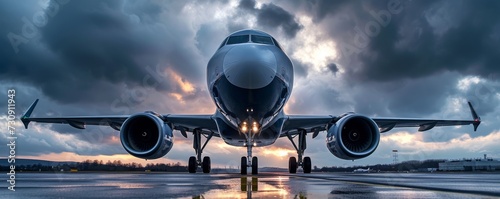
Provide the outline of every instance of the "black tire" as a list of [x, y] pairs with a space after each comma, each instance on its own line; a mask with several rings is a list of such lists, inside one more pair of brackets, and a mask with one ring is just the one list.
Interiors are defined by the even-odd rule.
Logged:
[[203, 173], [210, 173], [211, 169], [211, 161], [210, 157], [206, 156], [203, 158], [202, 167]]
[[296, 173], [297, 171], [297, 161], [295, 157], [290, 157], [289, 160], [289, 173]]
[[252, 160], [252, 175], [257, 175], [258, 173], [258, 159], [257, 157], [253, 157]]
[[189, 158], [188, 165], [188, 169], [189, 173], [196, 173], [197, 165], [196, 157], [192, 156]]
[[311, 159], [310, 157], [304, 157], [303, 162], [303, 172], [306, 173], [311, 173], [312, 166]]
[[241, 173], [242, 175], [246, 175], [247, 173], [247, 159], [246, 157], [242, 157], [241, 160]]

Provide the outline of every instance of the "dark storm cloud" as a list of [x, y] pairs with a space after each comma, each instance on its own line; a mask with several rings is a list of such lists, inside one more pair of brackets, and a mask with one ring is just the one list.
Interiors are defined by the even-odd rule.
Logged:
[[331, 36], [341, 43], [342, 59], [343, 63], [349, 66], [346, 71], [353, 81], [388, 81], [409, 78], [417, 78], [446, 71], [455, 71], [465, 74], [476, 74], [485, 77], [491, 74], [499, 74], [500, 67], [496, 67], [500, 60], [498, 56], [500, 43], [500, 25], [499, 1], [486, 1], [481, 3], [469, 1], [463, 1], [451, 3], [447, 1], [403, 1], [391, 0], [386, 2], [359, 1], [347, 3], [343, 2], [341, 6], [333, 3], [323, 6], [324, 1], [318, 1], [315, 13], [324, 13], [328, 8], [331, 18], [321, 18], [324, 23], [331, 23], [328, 28]]
[[352, 5], [352, 1], [346, 0], [334, 0], [336, 1], [321, 0], [315, 1], [317, 0], [311, 0], [309, 1], [301, 1], [301, 3], [305, 3], [306, 4], [306, 8], [309, 10], [313, 9], [314, 11], [313, 15], [315, 21], [320, 21], [324, 18], [330, 15], [334, 15], [336, 13], [340, 10], [344, 8], [345, 5]]
[[[48, 17], [43, 24], [34, 16], [43, 16], [44, 10], [37, 1], [26, 2], [2, 1], [0, 7], [0, 21], [3, 27], [0, 32], [3, 37], [0, 41], [0, 86], [3, 90], [16, 88], [16, 103], [18, 107], [17, 117], [36, 99], [40, 97], [40, 101], [32, 116], [37, 117], [47, 117], [75, 115], [97, 115], [130, 114], [147, 110], [163, 111], [168, 112], [169, 108], [158, 105], [158, 94], [152, 91], [183, 93], [170, 71], [177, 73], [184, 80], [192, 82], [195, 87], [193, 93], [183, 95], [184, 100], [190, 102], [200, 98], [209, 99], [197, 86], [204, 80], [199, 58], [189, 25], [175, 18], [184, 5], [176, 1], [166, 6], [154, 2], [110, 1], [70, 1], [64, 4], [57, 4], [62, 1], [52, 1], [51, 7], [58, 6], [56, 11], [45, 10]], [[44, 133], [37, 132], [36, 124], [31, 124], [28, 130], [19, 130], [26, 135], [19, 145], [28, 146], [20, 152], [25, 155], [67, 151], [90, 155], [126, 153], [120, 144], [110, 143], [111, 138], [120, 134], [108, 126], [90, 127], [84, 130], [76, 129], [66, 125], [40, 125]], [[18, 45], [13, 46], [8, 37], [9, 33], [17, 35]], [[48, 131], [54, 131], [64, 137], [74, 136], [72, 141], [63, 140]], [[27, 38], [26, 42], [19, 40], [19, 37]], [[0, 101], [0, 105], [6, 106], [6, 101]], [[86, 147], [77, 144], [82, 142]], [[167, 73], [163, 74], [168, 67]]]
[[[337, 85], [337, 90], [353, 98], [352, 104], [357, 112], [382, 116], [405, 116], [420, 117], [439, 112], [451, 96], [474, 100], [474, 96], [457, 91], [456, 86], [460, 78], [475, 74], [494, 82], [498, 80], [500, 55], [500, 35], [500, 3], [491, 1], [478, 2], [466, 1], [408, 1], [388, 0], [384, 1], [284, 1], [282, 6], [294, 13], [303, 13], [312, 17], [314, 22], [320, 26], [322, 31], [335, 41], [340, 60], [335, 63], [344, 71], [338, 78], [347, 83], [345, 88]], [[489, 93], [497, 93], [500, 89], [494, 89]], [[317, 97], [327, 97], [325, 93]]]
[[300, 23], [296, 21], [295, 16], [281, 7], [276, 5], [272, 3], [266, 4], [262, 4], [261, 8], [255, 8], [256, 3], [255, 0], [241, 0], [239, 6], [241, 9], [249, 11], [256, 14], [257, 20], [257, 24], [264, 27], [269, 28], [274, 28], [279, 27], [284, 34], [288, 37], [293, 38], [296, 36], [297, 32], [301, 30], [303, 27]]
[[335, 63], [331, 63], [327, 65], [328, 70], [334, 74], [335, 74], [339, 71], [338, 67]]
[[[63, 4], [51, 0], [49, 9], [45, 9], [45, 16], [41, 6], [27, 2], [2, 2], [2, 8], [18, 8], [23, 14], [7, 11], [0, 14], [5, 23], [0, 33], [5, 36], [0, 45], [1, 57], [0, 62], [2, 69], [0, 73], [0, 80], [27, 83], [39, 88], [48, 96], [60, 102], [69, 103], [85, 102], [90, 103], [109, 103], [120, 96], [122, 92], [135, 87], [152, 87], [157, 90], [170, 91], [180, 90], [168, 78], [161, 75], [167, 66], [189, 80], [198, 82], [202, 75], [201, 70], [192, 70], [202, 67], [193, 57], [197, 56], [192, 40], [181, 23], [174, 21], [163, 21], [160, 16], [167, 9], [177, 10], [184, 5], [173, 3], [166, 8], [154, 2], [127, 2], [134, 5], [126, 4], [122, 1], [70, 1]], [[168, 15], [176, 15], [173, 11], [169, 11]]]
[[239, 3], [238, 7], [241, 8], [251, 10], [255, 9], [256, 3], [256, 1], [254, 0], [241, 0]]

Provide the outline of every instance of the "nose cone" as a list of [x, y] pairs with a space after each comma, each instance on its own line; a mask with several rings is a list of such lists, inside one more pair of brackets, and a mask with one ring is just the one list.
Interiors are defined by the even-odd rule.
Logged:
[[261, 45], [239, 45], [233, 47], [226, 55], [223, 64], [223, 68], [225, 76], [230, 83], [241, 88], [250, 89], [257, 89], [262, 88], [270, 84], [276, 75], [277, 67], [276, 59], [274, 53], [267, 48], [267, 46]]

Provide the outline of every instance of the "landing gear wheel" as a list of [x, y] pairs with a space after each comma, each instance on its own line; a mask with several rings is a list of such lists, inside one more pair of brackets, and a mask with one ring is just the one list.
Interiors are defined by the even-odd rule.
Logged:
[[247, 173], [247, 159], [246, 157], [242, 157], [241, 160], [241, 173], [242, 175], [246, 175]]
[[202, 167], [203, 173], [210, 173], [211, 167], [211, 162], [210, 157], [206, 156], [203, 158]]
[[297, 169], [297, 161], [295, 157], [290, 157], [289, 160], [289, 173], [296, 173]]
[[258, 173], [258, 159], [257, 157], [253, 157], [252, 160], [252, 175], [257, 175]]
[[311, 173], [311, 165], [312, 167], [311, 158], [309, 157], [304, 157], [303, 162], [303, 172], [306, 173]]
[[[211, 162], [209, 156], [205, 156], [202, 161], [202, 153], [205, 147], [215, 133], [211, 132], [206, 136], [204, 135], [206, 138], [205, 142], [202, 146], [201, 142], [202, 130], [198, 129], [194, 129], [193, 132], [193, 149], [195, 150], [196, 156], [191, 156], [189, 159], [188, 165], [188, 169], [189, 173], [196, 173], [198, 166], [201, 166], [203, 173], [210, 173], [211, 167]], [[183, 130], [184, 134], [182, 135], [186, 136], [184, 131]]]
[[188, 169], [189, 173], [196, 173], [197, 165], [196, 157], [192, 156], [189, 158], [188, 165]]

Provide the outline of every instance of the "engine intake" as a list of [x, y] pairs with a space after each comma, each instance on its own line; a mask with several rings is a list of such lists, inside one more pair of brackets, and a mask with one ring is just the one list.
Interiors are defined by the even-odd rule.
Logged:
[[173, 145], [173, 138], [172, 129], [167, 125], [164, 122], [159, 115], [149, 112], [141, 113], [130, 116], [123, 124], [121, 128], [120, 135], [122, 145], [128, 153], [136, 157], [146, 159], [154, 159], [162, 157], [169, 152]]
[[342, 159], [351, 160], [363, 158], [368, 156], [373, 153], [379, 144], [380, 136], [378, 125], [371, 119], [365, 116], [357, 114], [347, 114], [347, 115], [338, 120], [328, 131], [327, 136], [327, 147], [330, 151], [333, 154], [337, 157]]

